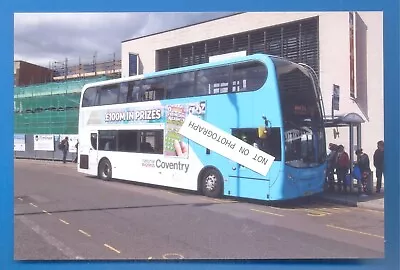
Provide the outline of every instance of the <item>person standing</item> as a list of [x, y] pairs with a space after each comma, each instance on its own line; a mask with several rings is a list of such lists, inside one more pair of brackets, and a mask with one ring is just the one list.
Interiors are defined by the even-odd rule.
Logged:
[[344, 151], [344, 147], [343, 145], [339, 145], [337, 149], [338, 149], [337, 156], [336, 169], [338, 180], [339, 187], [339, 191], [343, 191], [346, 192], [347, 190], [346, 175], [348, 174], [350, 166], [350, 160], [348, 154]]
[[376, 193], [380, 193], [382, 182], [382, 178], [384, 166], [384, 143], [383, 141], [379, 141], [377, 144], [377, 148], [374, 154], [373, 158], [374, 166], [376, 169], [377, 184], [376, 187]]
[[77, 163], [78, 159], [78, 155], [79, 151], [78, 152], [79, 144], [79, 140], [77, 140], [77, 142], [75, 146], [76, 150], [76, 155], [74, 161], [74, 163]]
[[69, 150], [69, 143], [68, 136], [67, 136], [61, 141], [60, 146], [61, 144], [61, 149], [63, 153], [63, 163], [66, 163], [67, 154]]
[[355, 153], [357, 157], [357, 164], [359, 167], [361, 174], [361, 180], [362, 188], [364, 192], [367, 192], [368, 183], [367, 182], [370, 176], [371, 171], [370, 166], [370, 162], [369, 158], [367, 154], [363, 152], [363, 149], [357, 149]]
[[327, 179], [328, 189], [329, 191], [333, 191], [334, 189], [334, 171], [336, 167], [337, 152], [337, 148], [338, 146], [336, 144], [330, 143], [329, 146], [330, 153], [328, 154], [327, 161]]

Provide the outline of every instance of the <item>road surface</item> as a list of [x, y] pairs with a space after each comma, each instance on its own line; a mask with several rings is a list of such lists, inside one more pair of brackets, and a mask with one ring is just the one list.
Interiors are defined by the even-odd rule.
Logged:
[[15, 231], [14, 258], [18, 260], [119, 259], [144, 259], [148, 260], [169, 259], [269, 259], [306, 258], [382, 258], [384, 254], [384, 216], [382, 211], [362, 209], [330, 204], [315, 199], [284, 205], [271, 206], [259, 202], [239, 201], [231, 198], [213, 199], [192, 193], [163, 188], [158, 188], [117, 181], [106, 182], [78, 174], [75, 167], [70, 164], [54, 163], [43, 161], [15, 160]]

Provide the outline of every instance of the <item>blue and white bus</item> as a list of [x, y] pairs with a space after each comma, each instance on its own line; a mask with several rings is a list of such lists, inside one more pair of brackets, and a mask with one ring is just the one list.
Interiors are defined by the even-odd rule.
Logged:
[[[84, 86], [81, 96], [79, 120], [79, 150], [78, 171], [104, 180], [117, 179], [197, 191], [210, 197], [229, 196], [262, 200], [288, 200], [322, 192], [325, 179], [326, 155], [325, 132], [323, 122], [324, 112], [316, 77], [311, 68], [269, 55], [256, 54], [220, 61], [156, 72], [148, 74], [93, 83]], [[189, 113], [195, 115], [213, 126], [242, 140], [275, 158], [266, 175], [261, 174], [238, 163], [234, 159], [221, 155], [206, 147], [184, 137], [178, 132]]]

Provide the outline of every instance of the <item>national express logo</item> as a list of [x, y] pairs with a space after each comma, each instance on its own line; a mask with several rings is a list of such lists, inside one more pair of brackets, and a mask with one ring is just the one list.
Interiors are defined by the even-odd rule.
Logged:
[[157, 120], [160, 120], [162, 117], [162, 109], [160, 108], [154, 108], [156, 109], [138, 110], [125, 111], [113, 112], [108, 112], [105, 114], [105, 118], [104, 120], [106, 123], [119, 122], [145, 121], [149, 121], [149, 122]]

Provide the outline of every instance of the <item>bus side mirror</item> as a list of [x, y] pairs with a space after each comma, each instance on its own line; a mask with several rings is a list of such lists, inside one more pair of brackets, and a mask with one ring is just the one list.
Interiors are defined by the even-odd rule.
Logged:
[[263, 126], [262, 126], [258, 128], [258, 137], [261, 139], [263, 139], [267, 137], [267, 129]]

